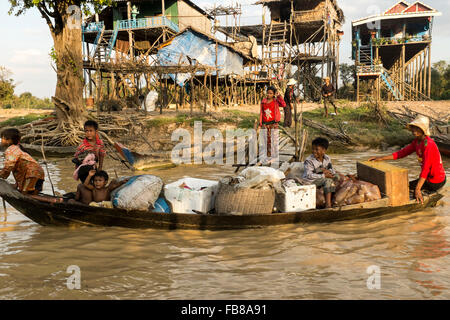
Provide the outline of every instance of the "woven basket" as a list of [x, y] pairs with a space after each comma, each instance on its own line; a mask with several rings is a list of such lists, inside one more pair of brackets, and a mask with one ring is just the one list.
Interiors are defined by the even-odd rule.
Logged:
[[273, 210], [275, 199], [275, 193], [273, 189], [253, 189], [247, 188], [235, 189], [234, 187], [227, 184], [220, 183], [218, 194], [215, 201], [215, 209], [217, 214], [235, 214], [239, 215], [264, 214], [270, 214]]

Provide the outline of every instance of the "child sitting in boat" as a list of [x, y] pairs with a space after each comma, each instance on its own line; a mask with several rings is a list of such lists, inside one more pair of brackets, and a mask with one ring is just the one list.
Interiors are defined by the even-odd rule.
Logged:
[[369, 161], [374, 161], [395, 160], [403, 158], [415, 152], [421, 165], [421, 172], [419, 177], [420, 178], [410, 182], [409, 187], [410, 190], [414, 190], [414, 196], [418, 202], [423, 203], [422, 189], [432, 192], [441, 189], [446, 183], [446, 174], [443, 165], [442, 159], [436, 143], [430, 138], [429, 121], [427, 117], [419, 115], [416, 119], [407, 125], [407, 127], [412, 133], [415, 138], [412, 143], [399, 151], [387, 156], [375, 157], [370, 158]]
[[85, 138], [80, 146], [78, 146], [72, 161], [76, 164], [76, 169], [74, 173], [74, 179], [76, 180], [80, 179], [83, 184], [88, 175], [90, 170], [97, 168], [100, 172], [102, 169], [103, 163], [106, 153], [103, 142], [99, 137], [98, 130], [98, 122], [91, 120], [87, 120], [84, 125]]
[[331, 208], [332, 204], [332, 195], [336, 190], [336, 184], [342, 178], [333, 168], [330, 157], [326, 154], [329, 144], [327, 139], [319, 137], [312, 141], [312, 154], [304, 162], [304, 169], [303, 180], [307, 183], [314, 184], [319, 188], [323, 188], [325, 196], [326, 208]]
[[14, 128], [6, 129], [1, 132], [1, 142], [2, 146], [6, 147], [4, 167], [0, 172], [0, 177], [6, 179], [10, 175], [11, 171], [16, 181], [15, 187], [21, 192], [25, 194], [35, 195], [42, 191], [44, 179], [44, 170], [35, 159], [34, 159], [26, 152], [24, 150], [20, 144], [20, 131]]
[[87, 177], [84, 182], [84, 184], [79, 184], [76, 195], [75, 200], [86, 204], [98, 206], [103, 206], [112, 207], [112, 204], [106, 202], [111, 202], [111, 192], [115, 189], [126, 183], [129, 180], [127, 179], [120, 181], [114, 180], [107, 186], [106, 186], [109, 179], [107, 172], [103, 171], [90, 170]]

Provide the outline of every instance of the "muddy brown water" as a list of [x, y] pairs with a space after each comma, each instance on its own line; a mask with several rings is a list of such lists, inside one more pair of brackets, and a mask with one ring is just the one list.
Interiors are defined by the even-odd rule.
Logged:
[[[0, 224], [0, 299], [393, 299], [450, 299], [450, 197], [448, 193], [438, 207], [412, 214], [404, 214], [325, 224], [303, 224], [269, 227], [264, 229], [231, 231], [141, 230], [106, 227], [42, 227], [23, 216], [8, 205], [8, 222]], [[172, 182], [184, 176], [217, 179], [233, 172], [234, 168], [222, 166], [184, 166], [144, 172], [158, 175], [166, 182]], [[60, 192], [73, 191], [77, 184], [71, 177], [73, 168], [69, 160], [52, 159], [49, 168], [56, 189]], [[355, 160], [366, 160], [372, 152], [332, 156], [335, 167], [344, 173], [354, 173], [356, 169]], [[80, 268], [81, 288], [72, 290], [67, 287], [68, 267], [74, 265]], [[367, 289], [368, 266], [378, 266], [380, 270], [380, 289]], [[412, 156], [395, 163], [410, 168], [411, 179], [418, 175], [419, 167], [416, 158]], [[117, 163], [107, 161], [109, 175], [128, 175], [129, 171]], [[444, 158], [447, 174], [450, 174], [450, 161]], [[45, 182], [45, 192], [51, 193], [50, 183]]]

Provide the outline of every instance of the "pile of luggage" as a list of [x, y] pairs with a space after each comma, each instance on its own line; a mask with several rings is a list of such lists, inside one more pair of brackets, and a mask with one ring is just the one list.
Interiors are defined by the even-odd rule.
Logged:
[[[172, 213], [209, 214], [213, 213], [218, 214], [248, 215], [255, 214], [269, 214], [273, 212], [299, 212], [325, 206], [325, 198], [322, 189], [316, 189], [315, 185], [308, 184], [302, 179], [304, 168], [302, 163], [283, 164], [279, 170], [269, 167], [249, 167], [236, 176], [228, 176], [218, 181], [207, 180], [187, 177], [165, 185], [159, 177], [151, 175], [143, 175], [131, 177], [128, 182], [113, 192], [112, 201], [114, 207], [132, 210], [149, 210], [153, 212]], [[336, 183], [336, 191], [333, 198], [333, 206], [341, 206], [356, 204], [381, 199], [381, 194], [378, 186], [357, 179], [353, 176], [346, 176]]]

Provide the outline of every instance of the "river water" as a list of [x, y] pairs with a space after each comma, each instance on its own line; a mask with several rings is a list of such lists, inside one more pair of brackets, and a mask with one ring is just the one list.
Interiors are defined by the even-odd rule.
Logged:
[[[7, 222], [0, 224], [0, 299], [409, 299], [450, 299], [450, 197], [448, 193], [438, 207], [416, 213], [325, 224], [304, 224], [268, 227], [263, 229], [230, 231], [142, 230], [105, 227], [42, 227], [23, 216], [8, 205]], [[187, 176], [211, 179], [217, 179], [233, 172], [233, 168], [224, 166], [186, 166], [144, 172], [159, 175], [166, 183]], [[76, 182], [71, 177], [73, 168], [69, 160], [52, 159], [49, 168], [57, 192], [68, 192], [76, 189]], [[355, 160], [366, 160], [372, 153], [357, 153], [344, 155], [331, 155], [335, 167], [342, 172], [354, 173], [356, 169]], [[70, 290], [67, 285], [67, 278], [73, 273], [68, 271], [69, 266], [80, 267], [81, 288]], [[379, 289], [368, 289], [367, 282], [369, 275], [366, 269], [372, 265], [380, 268]], [[414, 156], [395, 162], [399, 166], [409, 167], [411, 179], [418, 175], [419, 166]], [[128, 171], [118, 163], [106, 162], [109, 174], [128, 175]], [[450, 174], [450, 160], [444, 159], [447, 174]], [[45, 192], [51, 193], [50, 183], [45, 182]]]

